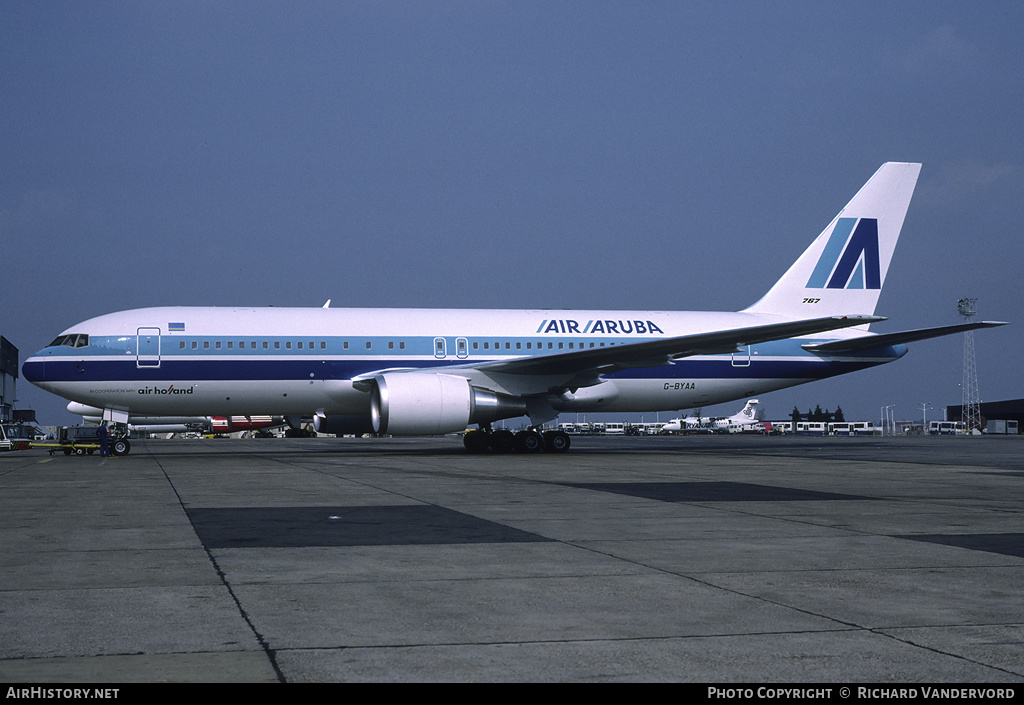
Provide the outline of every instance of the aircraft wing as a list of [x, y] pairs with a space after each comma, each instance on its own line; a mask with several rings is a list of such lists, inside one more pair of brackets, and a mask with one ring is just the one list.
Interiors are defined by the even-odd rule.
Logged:
[[820, 343], [803, 345], [802, 347], [811, 352], [820, 352], [830, 354], [837, 354], [912, 342], [982, 328], [1004, 326], [1007, 322], [985, 321], [969, 323], [875, 335]]
[[668, 338], [502, 361], [492, 361], [469, 366], [486, 373], [551, 376], [571, 375], [577, 378], [592, 378], [622, 369], [665, 365], [675, 359], [696, 355], [723, 354], [737, 351], [742, 346], [806, 335], [881, 321], [885, 317], [869, 316], [832, 316], [823, 318], [789, 321]]

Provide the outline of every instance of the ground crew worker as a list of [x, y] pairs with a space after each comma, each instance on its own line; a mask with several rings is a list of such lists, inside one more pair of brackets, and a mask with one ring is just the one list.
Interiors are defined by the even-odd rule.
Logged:
[[110, 455], [109, 450], [108, 431], [106, 425], [100, 425], [98, 433], [100, 441], [100, 451], [101, 457], [107, 457]]

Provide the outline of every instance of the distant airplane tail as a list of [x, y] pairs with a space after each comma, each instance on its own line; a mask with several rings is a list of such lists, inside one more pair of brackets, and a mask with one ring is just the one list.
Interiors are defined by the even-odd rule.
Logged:
[[878, 170], [761, 300], [748, 308], [744, 312], [800, 318], [850, 314], [873, 315], [921, 168], [921, 164], [890, 162], [882, 165]]
[[755, 411], [758, 404], [759, 403], [757, 399], [749, 399], [742, 410], [732, 417], [732, 420], [739, 422], [740, 421], [751, 421], [755, 420]]

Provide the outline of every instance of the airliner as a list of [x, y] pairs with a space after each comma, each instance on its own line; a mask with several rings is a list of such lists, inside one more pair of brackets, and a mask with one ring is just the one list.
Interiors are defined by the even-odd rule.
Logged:
[[[883, 334], [870, 332], [869, 325], [886, 319], [873, 314], [920, 171], [920, 163], [884, 163], [760, 300], [738, 312], [571, 310], [369, 309], [320, 308], [154, 307], [105, 314], [70, 327], [23, 363], [24, 377], [41, 388], [73, 401], [104, 409], [104, 419], [116, 424], [133, 415], [167, 416], [264, 414], [298, 418], [313, 416], [318, 430], [334, 433], [370, 431], [391, 436], [423, 436], [461, 433], [468, 451], [565, 452], [571, 445], [567, 433], [540, 430], [562, 412], [653, 412], [718, 404], [887, 363], [904, 356], [908, 342], [1004, 323], [987, 321]], [[528, 416], [527, 429], [515, 435], [491, 426], [496, 421]]]
[[757, 425], [760, 423], [754, 414], [759, 403], [758, 399], [750, 399], [738, 413], [728, 417], [702, 417], [698, 416], [673, 419], [668, 423], [662, 426], [663, 431], [675, 433], [691, 430], [705, 429], [709, 431], [720, 431], [733, 429], [740, 430], [746, 427]]

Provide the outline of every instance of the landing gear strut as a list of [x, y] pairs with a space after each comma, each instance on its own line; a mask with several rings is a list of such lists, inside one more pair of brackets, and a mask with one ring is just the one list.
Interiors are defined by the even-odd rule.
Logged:
[[464, 446], [470, 453], [483, 453], [489, 449], [496, 453], [508, 453], [513, 451], [526, 454], [544, 451], [548, 453], [563, 453], [569, 450], [571, 444], [570, 437], [562, 431], [549, 431], [541, 433], [534, 429], [525, 430], [514, 434], [506, 429], [491, 430], [487, 427], [464, 433]]

